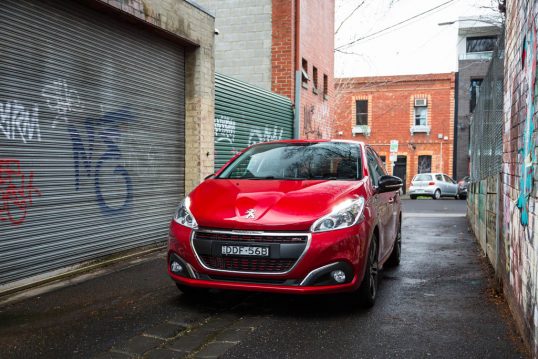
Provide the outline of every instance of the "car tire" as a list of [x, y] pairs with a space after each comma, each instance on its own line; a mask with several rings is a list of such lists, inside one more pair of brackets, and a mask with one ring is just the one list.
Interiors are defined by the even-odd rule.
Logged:
[[417, 197], [418, 196], [410, 195], [410, 199], [415, 200]]
[[454, 199], [458, 200], [459, 199], [459, 195], [455, 195], [457, 196], [454, 196]]
[[394, 245], [391, 253], [388, 259], [385, 264], [388, 267], [395, 267], [399, 265], [400, 264], [401, 254], [401, 237], [402, 239], [401, 230], [401, 221], [400, 221]]
[[439, 189], [437, 189], [434, 193], [432, 197], [435, 200], [437, 200], [441, 198], [441, 193]]
[[461, 195], [459, 196], [458, 196], [460, 200], [466, 200], [467, 198], [467, 196], [463, 196]]
[[188, 296], [198, 296], [203, 295], [207, 293], [207, 289], [203, 288], [194, 287], [188, 286], [178, 283], [176, 283], [177, 288], [185, 295]]
[[366, 308], [372, 307], [375, 303], [377, 295], [379, 279], [378, 247], [378, 242], [376, 236], [373, 234], [367, 258], [366, 268], [362, 282], [357, 292], [359, 299], [361, 305]]

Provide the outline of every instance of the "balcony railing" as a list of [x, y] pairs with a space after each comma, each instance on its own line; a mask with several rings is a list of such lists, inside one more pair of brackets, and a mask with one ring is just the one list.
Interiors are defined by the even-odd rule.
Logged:
[[486, 51], [484, 52], [475, 52], [463, 53], [459, 55], [459, 60], [491, 60], [493, 51]]

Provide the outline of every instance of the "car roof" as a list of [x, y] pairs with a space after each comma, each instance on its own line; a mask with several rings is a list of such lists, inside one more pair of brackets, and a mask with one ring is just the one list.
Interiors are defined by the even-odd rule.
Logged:
[[338, 139], [286, 139], [284, 140], [279, 140], [263, 142], [253, 144], [253, 146], [262, 144], [283, 143], [324, 143], [328, 142], [343, 143], [348, 143], [357, 144], [363, 146], [364, 146], [368, 145], [361, 141], [348, 140]]
[[421, 175], [445, 175], [449, 177], [451, 177], [447, 175], [449, 174], [447, 174], [439, 172], [427, 172], [429, 173], [424, 173], [416, 174], [415, 177]]

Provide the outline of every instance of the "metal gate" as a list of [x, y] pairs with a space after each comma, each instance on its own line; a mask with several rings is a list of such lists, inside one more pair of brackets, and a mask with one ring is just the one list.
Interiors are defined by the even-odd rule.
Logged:
[[289, 139], [293, 137], [293, 112], [291, 102], [288, 98], [220, 74], [216, 74], [215, 101], [215, 169], [217, 170], [239, 151], [255, 143], [284, 139]]
[[128, 249], [166, 240], [168, 222], [184, 188], [184, 49], [166, 39], [73, 1], [3, 0], [0, 9], [0, 36], [2, 40], [0, 59], [0, 284], [42, 273]]

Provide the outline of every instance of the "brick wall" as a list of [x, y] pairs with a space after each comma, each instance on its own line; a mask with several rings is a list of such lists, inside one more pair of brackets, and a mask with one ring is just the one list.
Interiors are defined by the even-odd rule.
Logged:
[[287, 97], [294, 101], [295, 97], [294, 90], [295, 92], [295, 1], [285, 0], [272, 0], [272, 46], [271, 50], [272, 78], [271, 91]]
[[215, 63], [216, 71], [221, 73], [271, 91], [271, 59], [272, 13], [271, 0], [242, 0], [239, 7], [238, 0], [196, 0], [215, 14], [215, 26], [220, 32], [215, 41]]
[[[306, 72], [309, 78], [308, 83], [301, 87], [300, 100], [300, 138], [329, 138], [332, 133], [331, 123], [334, 101], [333, 97], [334, 77], [334, 0], [302, 0], [300, 4], [300, 61], [304, 58], [307, 62]], [[272, 19], [273, 23], [272, 62], [272, 91], [287, 96], [295, 102], [295, 1], [285, 0], [273, 0]], [[314, 85], [314, 67], [318, 69], [317, 89]], [[324, 97], [324, 75], [328, 76], [326, 83], [328, 92]]]
[[[371, 144], [380, 156], [386, 156], [387, 170], [392, 174], [392, 167], [389, 161], [389, 145], [391, 140], [399, 140], [398, 156], [406, 156], [406, 187], [418, 170], [418, 156], [424, 155], [432, 156], [432, 170], [446, 173], [452, 177], [453, 152], [455, 77], [455, 73], [441, 74], [355, 78], [347, 79], [336, 79], [335, 96], [335, 121], [333, 131], [333, 138], [358, 140]], [[411, 134], [410, 129], [414, 122], [414, 98], [428, 99], [428, 122], [432, 132]], [[352, 130], [355, 124], [355, 100], [368, 99], [368, 118], [369, 134], [353, 134]]]
[[538, 1], [511, 0], [507, 2], [505, 54], [503, 158], [500, 200], [502, 224], [501, 265], [504, 291], [519, 327], [533, 351], [534, 357], [538, 357], [538, 332], [536, 328], [538, 321], [538, 287], [537, 282], [538, 240], [538, 218], [536, 210], [537, 184], [538, 173], [537, 168], [536, 124], [538, 103], [537, 90], [537, 43]]
[[[301, 40], [300, 48], [301, 58], [308, 62], [307, 74], [310, 79], [307, 86], [301, 87], [301, 138], [330, 138], [332, 134], [332, 122], [334, 102], [333, 92], [334, 88], [334, 13], [335, 5], [334, 0], [302, 0], [301, 5]], [[328, 76], [328, 94], [324, 97], [323, 90], [324, 83], [323, 74]], [[317, 90], [314, 85], [313, 67], [317, 68], [318, 83]]]
[[186, 48], [185, 55], [186, 74], [185, 79], [185, 119], [186, 123], [185, 156], [185, 193], [189, 192], [207, 175], [213, 172], [214, 152], [213, 126], [214, 122], [214, 17], [203, 9], [188, 1], [182, 0], [95, 0], [99, 3], [107, 4], [120, 10], [134, 21], [142, 21], [161, 30], [166, 34], [196, 45]]

